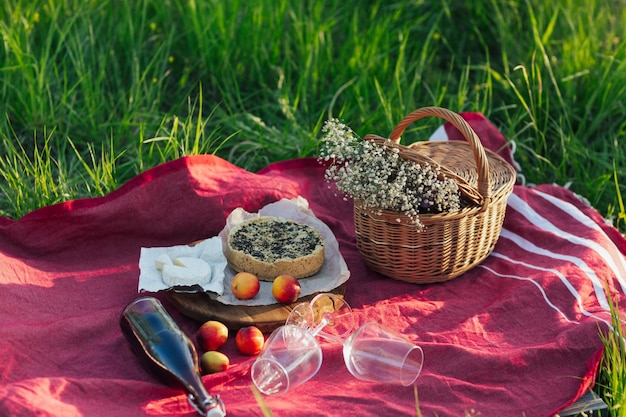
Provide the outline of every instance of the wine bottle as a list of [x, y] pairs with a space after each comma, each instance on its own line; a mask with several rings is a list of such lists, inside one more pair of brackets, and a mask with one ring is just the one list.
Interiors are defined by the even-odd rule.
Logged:
[[189, 337], [180, 329], [158, 299], [148, 296], [138, 298], [127, 305], [124, 309], [120, 319], [120, 326], [133, 351], [143, 362], [146, 367], [170, 386], [182, 389], [188, 393], [188, 399], [190, 403], [199, 414], [209, 417], [226, 416], [225, 407], [219, 396], [211, 396], [203, 385], [200, 375], [197, 352]]

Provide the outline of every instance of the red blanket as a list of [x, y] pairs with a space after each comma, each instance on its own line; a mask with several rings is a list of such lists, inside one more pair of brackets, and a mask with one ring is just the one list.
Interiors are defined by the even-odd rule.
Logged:
[[[0, 416], [194, 416], [194, 412], [183, 393], [162, 384], [142, 367], [119, 330], [119, 316], [124, 306], [137, 296], [140, 247], [179, 245], [218, 234], [231, 210], [241, 206], [251, 212], [282, 197], [305, 196], [315, 214], [334, 231], [351, 273], [346, 296], [360, 322], [379, 321], [411, 338], [425, 349], [425, 365], [417, 383], [421, 411], [423, 416], [550, 416], [575, 400], [592, 386], [603, 347], [598, 332], [609, 327], [608, 298], [625, 292], [626, 240], [596, 212], [570, 191], [558, 186], [544, 185], [532, 188], [517, 185], [510, 199], [503, 232], [492, 255], [476, 268], [449, 283], [415, 285], [387, 279], [367, 269], [356, 248], [351, 203], [331, 195], [323, 179], [323, 170], [314, 159], [299, 159], [273, 164], [255, 175], [214, 156], [197, 156], [179, 159], [147, 171], [105, 197], [72, 201], [38, 210], [16, 221], [0, 217]], [[323, 364], [316, 377], [282, 397], [265, 397], [266, 403], [276, 416], [348, 416], [415, 415], [414, 388], [357, 381], [345, 369], [340, 346], [323, 342]], [[232, 337], [224, 349], [233, 364], [227, 372], [202, 377], [210, 392], [221, 396], [231, 416], [262, 415], [251, 392], [250, 367], [254, 359], [237, 353]], [[511, 156], [498, 130], [478, 115], [466, 115], [487, 146]], [[200, 324], [177, 311], [160, 293], [156, 295], [193, 340]], [[456, 133], [446, 127], [453, 140]]]

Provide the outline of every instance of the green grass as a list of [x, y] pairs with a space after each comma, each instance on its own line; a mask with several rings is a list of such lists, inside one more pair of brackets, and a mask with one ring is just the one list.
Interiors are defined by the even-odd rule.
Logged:
[[[571, 183], [572, 189], [585, 197], [606, 216], [618, 219], [620, 208], [613, 177], [623, 178], [626, 165], [622, 145], [626, 124], [623, 117], [626, 89], [625, 1], [510, 1], [484, 0], [468, 6], [455, 1], [348, 1], [306, 2], [282, 0], [246, 1], [189, 0], [45, 1], [9, 0], [0, 7], [0, 32], [3, 42], [0, 57], [0, 137], [3, 147], [0, 214], [17, 219], [35, 208], [72, 198], [107, 193], [144, 169], [186, 154], [215, 153], [254, 172], [273, 161], [315, 154], [321, 123], [331, 115], [341, 117], [359, 133], [388, 134], [403, 115], [420, 106], [439, 105], [458, 111], [483, 111], [518, 147], [517, 157], [529, 182]], [[418, 131], [429, 132], [439, 121], [430, 119], [416, 126]], [[31, 160], [26, 170], [21, 169], [25, 159]]]
[[[342, 118], [361, 136], [369, 132], [387, 136], [403, 115], [419, 107], [437, 105], [457, 111], [482, 111], [517, 147], [516, 157], [528, 183], [566, 183], [624, 231], [626, 218], [622, 199], [626, 186], [626, 117], [626, 0], [482, 0], [470, 3], [451, 0], [329, 0], [322, 2], [290, 0], [6, 0], [0, 8], [0, 215], [16, 219], [40, 207], [74, 198], [104, 195], [147, 168], [189, 154], [214, 153], [253, 172], [276, 160], [315, 155], [322, 122], [331, 116]], [[441, 121], [429, 119], [416, 125], [409, 136], [411, 140], [425, 137]]]
[[601, 332], [601, 337], [605, 350], [603, 355], [597, 382], [596, 389], [608, 406], [611, 414], [610, 415], [614, 417], [626, 417], [626, 341], [623, 328], [621, 324], [623, 320], [617, 301], [610, 298], [610, 304], [612, 320], [611, 321], [612, 329]]

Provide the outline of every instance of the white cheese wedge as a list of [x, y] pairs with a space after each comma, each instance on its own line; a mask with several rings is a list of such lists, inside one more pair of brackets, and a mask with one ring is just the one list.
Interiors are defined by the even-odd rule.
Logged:
[[169, 286], [177, 286], [206, 285], [211, 279], [211, 267], [207, 262], [199, 258], [189, 257], [179, 257], [172, 260], [172, 264], [164, 264], [162, 270], [163, 282]]
[[163, 269], [164, 265], [173, 265], [173, 261], [167, 253], [162, 253], [155, 259], [155, 263], [157, 270], [161, 271]]

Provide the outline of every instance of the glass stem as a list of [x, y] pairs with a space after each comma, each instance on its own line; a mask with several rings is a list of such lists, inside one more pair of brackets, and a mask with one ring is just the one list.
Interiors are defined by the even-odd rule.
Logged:
[[338, 336], [332, 335], [325, 333], [320, 334], [324, 327], [325, 327], [331, 322], [324, 316], [318, 325], [308, 331], [314, 336], [319, 336], [335, 343], [342, 344], [344, 343], [344, 340]]

